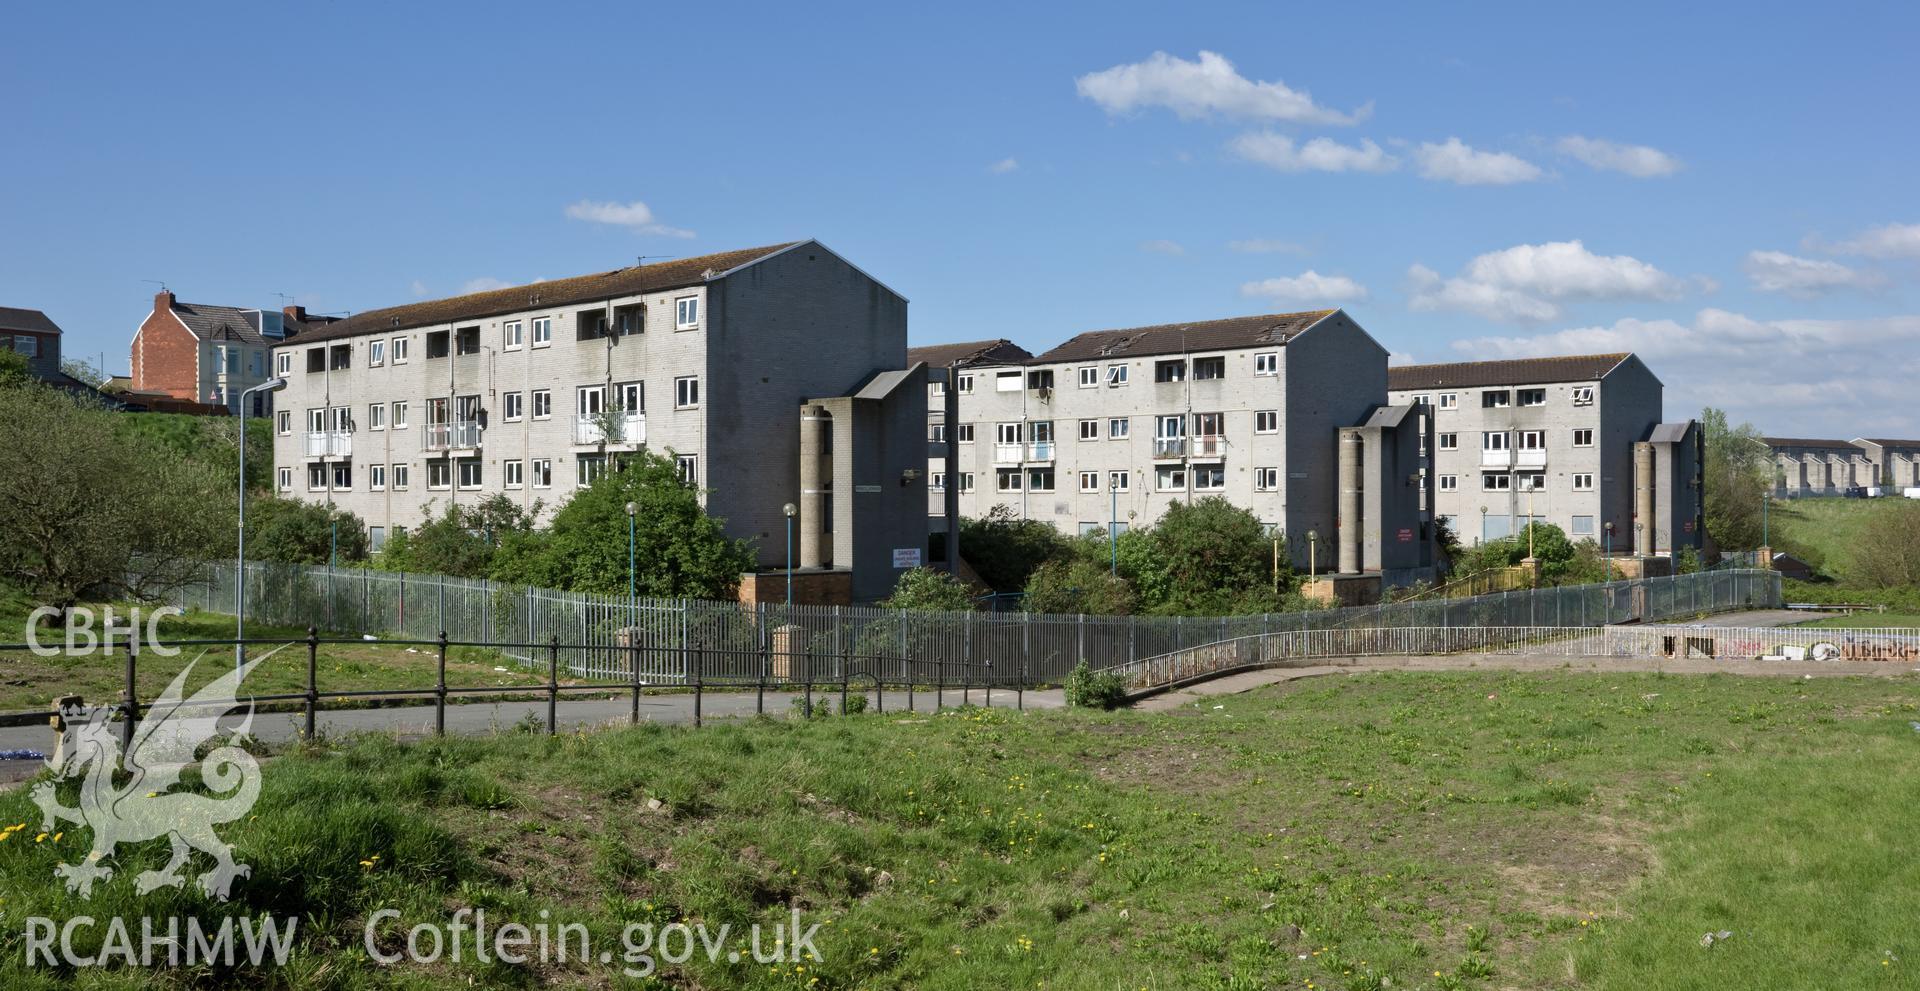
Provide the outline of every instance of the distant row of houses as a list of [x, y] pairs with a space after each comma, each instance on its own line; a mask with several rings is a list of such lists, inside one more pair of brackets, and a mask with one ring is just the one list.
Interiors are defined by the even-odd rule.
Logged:
[[1817, 497], [1900, 493], [1910, 489], [1920, 489], [1920, 441], [1880, 438], [1855, 438], [1851, 440], [1765, 437], [1775, 468], [1773, 492], [1779, 498]]
[[[374, 546], [452, 506], [501, 496], [547, 517], [571, 495], [644, 447], [670, 456], [733, 536], [754, 540], [760, 569], [745, 594], [778, 596], [789, 564], [802, 601], [871, 601], [885, 595], [906, 567], [955, 564], [960, 520], [1000, 508], [1071, 534], [1149, 526], [1174, 504], [1221, 496], [1265, 523], [1287, 563], [1348, 583], [1343, 599], [1435, 576], [1442, 525], [1468, 544], [1515, 535], [1530, 521], [1548, 522], [1623, 556], [1659, 558], [1704, 545], [1701, 433], [1694, 421], [1664, 417], [1662, 383], [1636, 355], [1615, 354], [1389, 367], [1388, 351], [1345, 310], [1266, 314], [1080, 333], [1038, 356], [1004, 339], [908, 348], [907, 299], [815, 240], [681, 259], [326, 318], [304, 312], [185, 303], [163, 289], [135, 334], [120, 395], [130, 402], [272, 417], [276, 488], [283, 496], [337, 505], [366, 519]], [[58, 372], [57, 327], [52, 344], [26, 343], [40, 369]], [[284, 378], [278, 394], [249, 389]]]

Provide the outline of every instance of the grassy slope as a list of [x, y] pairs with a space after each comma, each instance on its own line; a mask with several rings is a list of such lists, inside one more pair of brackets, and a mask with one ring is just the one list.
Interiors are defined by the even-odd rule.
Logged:
[[[358, 952], [360, 917], [378, 905], [402, 908], [410, 924], [478, 904], [495, 917], [585, 919], [604, 940], [633, 920], [774, 921], [792, 904], [826, 925], [822, 959], [803, 972], [721, 964], [669, 975], [675, 986], [944, 988], [1424, 988], [1912, 987], [1920, 955], [1905, 900], [1920, 879], [1910, 815], [1919, 804], [1915, 682], [1577, 675], [1397, 674], [1314, 681], [1167, 715], [987, 712], [623, 731], [587, 736], [445, 740], [404, 747], [375, 739], [274, 761], [254, 818], [225, 830], [255, 871], [225, 911], [303, 913], [307, 949], [277, 980], [306, 987], [612, 986], [602, 967], [525, 970], [470, 962], [391, 972], [373, 969]], [[75, 837], [33, 845], [31, 829], [0, 845], [6, 916], [216, 911], [195, 897], [157, 895], [136, 903], [124, 878], [82, 904], [47, 884], [56, 858], [75, 855]], [[0, 985], [52, 988], [60, 975], [22, 973], [18, 924], [0, 927]], [[188, 975], [96, 977], [99, 987], [185, 986]], [[34, 819], [25, 794], [0, 795], [0, 824]], [[196, 976], [197, 986], [261, 987], [264, 975]], [[1701, 933], [1727, 929], [1735, 939], [1708, 951]]]
[[1899, 498], [1860, 499], [1821, 498], [1774, 501], [1771, 511], [1771, 524], [1777, 549], [1804, 554], [1817, 569], [1834, 578], [1844, 580], [1850, 572], [1853, 549], [1859, 546], [1860, 535], [1867, 522], [1878, 514], [1912, 509], [1913, 501]]

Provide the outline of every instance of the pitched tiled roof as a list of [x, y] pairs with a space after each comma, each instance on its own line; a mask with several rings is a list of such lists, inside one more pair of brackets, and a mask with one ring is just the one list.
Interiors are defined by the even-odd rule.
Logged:
[[908, 349], [907, 359], [909, 363], [923, 362], [930, 367], [948, 367], [967, 364], [1021, 363], [1033, 357], [1029, 351], [1006, 339], [929, 345]]
[[1824, 448], [1856, 448], [1855, 444], [1846, 440], [1770, 437], [1762, 437], [1763, 442], [1774, 448], [1791, 447]]
[[0, 330], [11, 330], [55, 334], [61, 334], [62, 330], [41, 311], [33, 309], [6, 307], [0, 307]]
[[1389, 391], [1398, 391], [1456, 387], [1513, 386], [1549, 383], [1597, 381], [1630, 357], [1629, 353], [1606, 354], [1395, 366], [1389, 368]]
[[1200, 351], [1213, 351], [1282, 344], [1337, 311], [1320, 310], [1294, 313], [1256, 315], [1187, 323], [1180, 323], [1082, 333], [1031, 360], [1033, 364], [1043, 364]]
[[1920, 448], [1920, 440], [1908, 440], [1873, 438], [1861, 438], [1858, 442], [1862, 442], [1874, 444], [1884, 448]]
[[[269, 345], [278, 344], [277, 340], [265, 337], [256, 329], [248, 314], [255, 311], [244, 308], [182, 302], [175, 300], [172, 311], [198, 338], [210, 341], [238, 341], [243, 343]], [[289, 328], [295, 326], [288, 320]]]
[[559, 307], [701, 284], [707, 279], [791, 247], [802, 241], [729, 251], [447, 298], [413, 303], [353, 314], [349, 318], [300, 333], [298, 342], [303, 343], [472, 320], [541, 307]]

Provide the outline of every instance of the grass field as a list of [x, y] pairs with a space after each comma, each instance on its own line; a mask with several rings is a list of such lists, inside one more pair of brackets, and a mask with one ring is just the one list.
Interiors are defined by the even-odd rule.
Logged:
[[[58, 696], [76, 694], [91, 702], [119, 697], [124, 690], [124, 654], [42, 657], [29, 651], [0, 651], [0, 711], [45, 710]], [[321, 645], [317, 658], [317, 676], [322, 691], [380, 690], [432, 688], [436, 678], [437, 658], [433, 647], [415, 647], [369, 642]], [[138, 689], [144, 699], [155, 699], [190, 661], [196, 664], [189, 681], [189, 693], [232, 668], [232, 647], [184, 648], [173, 658], [147, 652], [140, 655], [136, 667]], [[246, 690], [262, 695], [304, 691], [306, 679], [306, 630], [249, 624], [248, 637], [281, 639], [293, 645], [280, 649], [247, 676]], [[546, 673], [527, 670], [492, 650], [459, 647], [449, 649], [448, 684], [453, 685], [513, 687], [546, 683]], [[233, 617], [218, 614], [192, 613], [163, 619], [159, 630], [163, 639], [214, 639], [234, 637]], [[0, 608], [1, 641], [17, 642], [25, 627], [26, 611]], [[250, 658], [274, 650], [274, 645], [249, 646]], [[43, 633], [43, 643], [58, 644], [60, 632]]]
[[1893, 628], [1920, 629], [1920, 615], [1891, 612], [1880, 613], [1872, 612], [1859, 612], [1848, 615], [1832, 615], [1818, 620], [1796, 625], [1806, 627], [1866, 629], [1882, 629]]
[[[82, 849], [74, 835], [34, 842], [38, 815], [23, 791], [0, 794], [0, 825], [27, 824], [0, 846], [0, 986], [66, 987], [74, 974], [24, 969], [20, 918], [28, 916], [298, 913], [303, 926], [292, 962], [271, 973], [84, 974], [86, 987], [523, 987], [1237, 989], [1657, 988], [1920, 988], [1920, 934], [1912, 924], [1911, 893], [1920, 885], [1918, 681], [1559, 674], [1375, 674], [1308, 680], [1167, 714], [980, 711], [735, 723], [698, 731], [652, 727], [555, 738], [516, 735], [403, 744], [366, 738], [273, 759], [254, 816], [223, 831], [254, 871], [225, 906], [168, 890], [137, 900], [125, 875], [164, 860], [164, 843], [118, 860], [122, 875], [82, 903], [52, 883], [54, 865]], [[796, 908], [821, 928], [820, 959], [782, 966], [694, 962], [629, 982], [601, 963], [514, 966], [473, 960], [379, 968], [361, 945], [364, 918], [381, 906], [403, 913], [377, 931], [382, 948], [396, 949], [407, 927], [483, 906], [492, 920], [580, 920], [607, 946], [630, 921], [773, 922]], [[1703, 933], [1733, 934], [1707, 948]]]
[[1771, 511], [1771, 527], [1776, 548], [1801, 555], [1818, 570], [1835, 579], [1845, 581], [1850, 575], [1854, 550], [1862, 545], [1861, 534], [1866, 524], [1878, 514], [1920, 511], [1914, 501], [1901, 498], [1859, 499], [1828, 498], [1773, 501]]

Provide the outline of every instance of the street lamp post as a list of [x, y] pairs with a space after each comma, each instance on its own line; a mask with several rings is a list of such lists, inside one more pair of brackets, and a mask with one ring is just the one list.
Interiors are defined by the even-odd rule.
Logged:
[[[789, 502], [784, 504], [783, 511], [786, 519], [787, 541], [785, 595], [786, 605], [790, 611], [793, 597], [792, 583], [793, 579], [793, 525], [797, 510], [796, 504]], [[949, 541], [957, 539], [957, 534], [949, 534]], [[957, 560], [957, 556], [950, 553], [949, 557]]]
[[1110, 475], [1109, 489], [1110, 495], [1109, 541], [1110, 545], [1110, 575], [1117, 575], [1117, 489], [1114, 478]]
[[1317, 528], [1307, 532], [1310, 546], [1310, 561], [1309, 574], [1311, 578], [1317, 578]]
[[257, 392], [273, 392], [285, 387], [287, 382], [284, 378], [274, 377], [254, 387], [245, 390], [241, 393], [237, 418], [239, 423], [238, 533], [236, 559], [235, 592], [236, 631], [235, 654], [236, 671], [244, 666], [244, 643], [245, 565], [244, 546], [245, 540], [246, 456], [246, 424], [247, 396]]
[[625, 511], [629, 520], [629, 610], [631, 623], [636, 596], [635, 551], [635, 520], [637, 512], [637, 504], [630, 501], [625, 504]]

